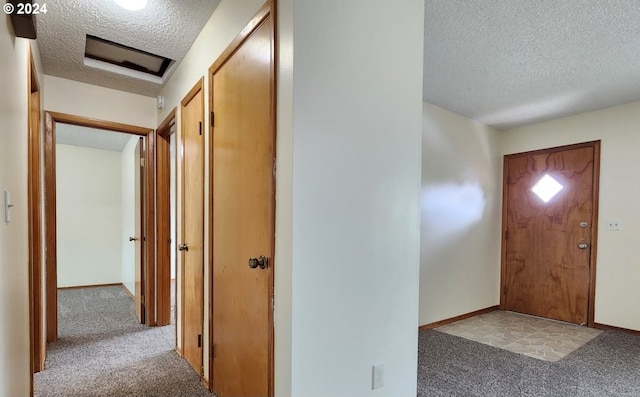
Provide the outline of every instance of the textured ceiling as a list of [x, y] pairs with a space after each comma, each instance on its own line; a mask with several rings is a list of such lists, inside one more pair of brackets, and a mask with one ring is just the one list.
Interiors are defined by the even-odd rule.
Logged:
[[[61, 77], [148, 96], [156, 96], [162, 88], [162, 82], [152, 82], [94, 68], [84, 65], [85, 34], [92, 35], [172, 59], [179, 63], [185, 55], [221, 0], [150, 0], [146, 8], [139, 11], [128, 11], [119, 7], [113, 0], [63, 0], [49, 4], [46, 15], [39, 15], [37, 26], [38, 40], [45, 74]], [[172, 69], [167, 72], [169, 77]]]
[[612, 106], [640, 99], [640, 0], [425, 0], [424, 100], [468, 117], [502, 129]]
[[113, 151], [121, 152], [132, 136], [131, 134], [115, 132], [104, 130], [59, 123], [56, 123], [56, 143], [77, 146]]

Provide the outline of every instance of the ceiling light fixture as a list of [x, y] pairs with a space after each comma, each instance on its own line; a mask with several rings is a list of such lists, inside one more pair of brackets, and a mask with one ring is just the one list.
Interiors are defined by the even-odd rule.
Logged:
[[116, 4], [125, 9], [132, 11], [137, 11], [142, 9], [146, 7], [148, 2], [148, 0], [114, 0]]

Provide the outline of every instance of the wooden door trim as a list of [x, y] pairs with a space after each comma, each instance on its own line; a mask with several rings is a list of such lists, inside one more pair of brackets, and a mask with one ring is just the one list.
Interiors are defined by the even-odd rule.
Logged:
[[176, 109], [175, 107], [157, 128], [157, 141], [156, 188], [157, 210], [157, 238], [158, 242], [156, 252], [157, 270], [156, 274], [157, 296], [157, 326], [169, 325], [171, 320], [171, 243], [167, 251], [163, 241], [171, 237], [171, 222], [170, 207], [171, 203], [170, 178], [171, 161], [170, 154], [170, 148], [171, 126], [175, 123]]
[[[250, 36], [254, 31], [258, 29], [266, 18], [272, 17], [272, 43], [271, 60], [271, 102], [272, 106], [271, 113], [273, 141], [275, 144], [277, 128], [276, 124], [277, 106], [276, 94], [277, 80], [277, 22], [277, 0], [267, 0], [254, 16], [208, 69], [209, 87], [209, 110], [213, 114], [214, 101], [213, 76], [228, 60]], [[210, 256], [209, 265], [209, 349], [209, 391], [214, 392], [214, 381], [213, 351], [214, 327], [212, 319], [214, 318], [213, 290], [214, 282], [213, 262], [214, 236], [210, 232], [209, 237]], [[273, 306], [275, 271], [276, 271], [275, 260], [270, 263], [272, 269], [269, 282], [269, 294], [272, 298], [268, 322], [270, 335], [269, 340], [270, 367], [269, 382], [269, 396], [275, 396], [275, 358], [274, 347], [275, 343]], [[209, 231], [213, 230], [214, 223], [213, 214], [214, 196], [213, 171], [214, 139], [215, 123], [210, 119], [209, 160], [209, 220]], [[273, 191], [271, 215], [274, 222], [274, 227], [272, 244], [272, 252], [275, 252], [275, 193], [277, 189], [274, 172], [273, 177]], [[274, 163], [277, 156], [275, 145], [273, 149], [274, 157]]]
[[587, 319], [587, 325], [590, 327], [595, 327], [595, 321], [594, 317], [595, 313], [596, 276], [596, 264], [598, 240], [599, 211], [599, 194], [601, 141], [593, 141], [594, 159], [594, 163], [592, 200], [593, 204], [592, 217], [592, 222], [591, 239], [590, 272], [590, 278]]
[[[201, 77], [190, 90], [187, 94], [182, 100], [181, 103], [181, 107], [184, 107], [188, 105], [188, 104], [194, 97], [196, 95], [204, 88], [204, 77]], [[204, 112], [203, 110], [203, 114], [204, 116]]]
[[[242, 44], [260, 25], [269, 15], [275, 15], [272, 9], [275, 2], [267, 1], [259, 10], [256, 14], [220, 55], [209, 68], [208, 75], [210, 76], [226, 63], [226, 62], [236, 51]], [[211, 86], [211, 78], [209, 82]], [[274, 55], [272, 52], [272, 58]]]
[[43, 371], [46, 354], [46, 336], [42, 338], [45, 327], [42, 302], [43, 254], [42, 248], [44, 243], [42, 215], [42, 185], [41, 181], [42, 173], [41, 150], [41, 100], [38, 77], [31, 49], [29, 46], [29, 58], [27, 66], [27, 121], [28, 143], [27, 153], [28, 165], [27, 179], [28, 197], [28, 270], [29, 310], [29, 331], [30, 395], [34, 396], [34, 373]]
[[148, 326], [157, 326], [156, 299], [156, 248], [157, 244], [156, 233], [156, 149], [157, 142], [155, 130], [150, 129], [146, 137], [145, 154], [145, 164], [143, 194], [144, 196], [143, 203], [144, 221], [143, 226], [144, 230], [143, 267], [144, 300], [145, 324]]
[[507, 186], [509, 171], [509, 159], [527, 156], [532, 156], [591, 147], [593, 150], [593, 172], [592, 187], [591, 249], [589, 261], [590, 270], [589, 273], [587, 315], [587, 326], [594, 327], [595, 298], [597, 251], [599, 192], [600, 168], [600, 160], [601, 140], [586, 142], [511, 154], [504, 155], [503, 164], [503, 192], [502, 215], [501, 263], [500, 302], [500, 309], [504, 311], [506, 303], [506, 297], [505, 292], [506, 284], [506, 258], [507, 254], [506, 250], [507, 212]]
[[[45, 159], [45, 194], [46, 268], [46, 293], [47, 343], [55, 342], [58, 338], [57, 299], [57, 246], [56, 225], [57, 221], [56, 210], [56, 170], [55, 129], [56, 123], [62, 123], [126, 133], [141, 136], [146, 136], [145, 159], [146, 167], [145, 176], [146, 181], [144, 188], [146, 225], [144, 252], [145, 261], [143, 265], [145, 274], [152, 280], [155, 274], [155, 146], [155, 130], [143, 127], [55, 112], [45, 111], [46, 122], [44, 155]], [[153, 297], [155, 293], [155, 283], [148, 281], [145, 285], [145, 294], [147, 318], [147, 325], [155, 324], [155, 304], [153, 299], [146, 297]]]
[[[185, 299], [184, 295], [185, 289], [185, 254], [182, 250], [180, 264], [180, 293], [181, 297], [180, 312], [180, 316], [181, 342], [180, 349], [182, 353], [186, 354], [185, 343]], [[180, 139], [181, 147], [184, 147], [185, 141], [185, 126], [184, 109], [198, 93], [204, 89], [204, 77], [201, 77], [182, 100], [180, 112], [181, 117]], [[185, 224], [185, 158], [182, 150], [179, 150], [180, 154], [181, 174], [181, 206], [180, 211], [182, 220], [180, 225], [182, 241], [184, 241], [186, 231]], [[206, 136], [206, 128], [204, 121], [204, 91], [200, 105], [200, 119], [203, 120], [203, 136]], [[202, 169], [204, 177], [205, 165], [203, 160]], [[204, 214], [204, 193], [202, 199]], [[204, 361], [204, 351], [206, 350], [203, 345], [203, 363]], [[205, 262], [203, 256], [203, 267]], [[175, 159], [178, 161], [178, 154]], [[202, 379], [203, 374], [199, 374]], [[204, 302], [202, 302], [203, 306], [204, 311]]]
[[120, 132], [135, 135], [146, 136], [153, 133], [153, 129], [115, 122], [67, 114], [49, 111], [55, 122], [74, 125], [107, 130], [116, 132]]
[[593, 147], [600, 144], [600, 140], [596, 141], [592, 141], [573, 144], [566, 145], [555, 147], [539, 149], [531, 151], [514, 153], [504, 155], [505, 159], [509, 159], [521, 157], [532, 156], [536, 156], [536, 155], [553, 153], [561, 151], [573, 150], [582, 148]]
[[45, 181], [44, 185], [45, 197], [45, 249], [46, 317], [47, 342], [50, 343], [57, 341], [57, 330], [58, 326], [57, 315], [57, 228], [56, 205], [56, 173], [55, 122], [50, 113], [46, 112], [45, 139], [44, 157], [45, 163]]

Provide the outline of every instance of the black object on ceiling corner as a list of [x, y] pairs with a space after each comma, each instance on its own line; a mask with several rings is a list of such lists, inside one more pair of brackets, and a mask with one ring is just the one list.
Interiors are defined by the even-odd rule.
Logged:
[[[32, 3], [32, 0], [8, 0], [7, 3], [13, 4], [13, 11], [10, 15], [15, 35], [19, 37], [31, 39], [36, 39], [36, 15], [32, 14], [18, 14], [19, 4]], [[24, 9], [21, 6], [20, 9]]]

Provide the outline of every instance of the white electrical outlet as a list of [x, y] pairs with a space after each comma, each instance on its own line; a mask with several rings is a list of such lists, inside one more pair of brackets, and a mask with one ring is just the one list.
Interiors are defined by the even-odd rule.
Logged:
[[372, 389], [376, 389], [380, 388], [384, 386], [384, 365], [382, 364], [376, 364], [378, 365], [373, 365], [372, 370]]
[[612, 231], [617, 231], [621, 230], [621, 221], [617, 219], [611, 219], [607, 220], [607, 230]]

